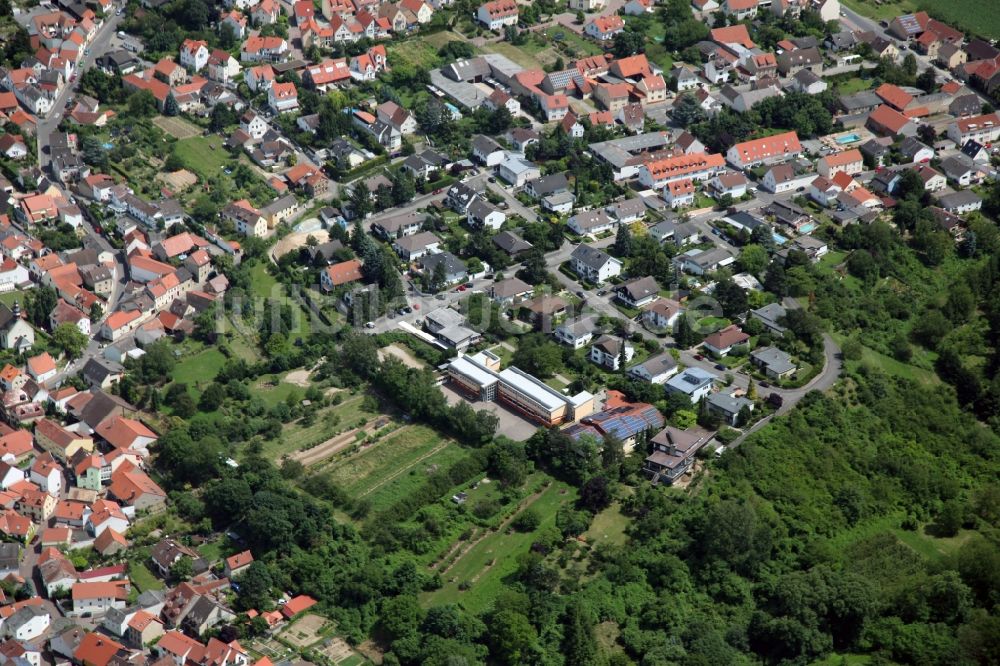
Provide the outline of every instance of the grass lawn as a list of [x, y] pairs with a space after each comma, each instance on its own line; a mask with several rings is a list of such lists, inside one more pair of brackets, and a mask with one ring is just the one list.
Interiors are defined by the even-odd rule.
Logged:
[[859, 77], [853, 77], [837, 85], [836, 90], [838, 95], [848, 95], [863, 91], [870, 89], [873, 82], [872, 80], [866, 80]]
[[933, 562], [939, 562], [955, 553], [963, 544], [969, 540], [974, 532], [970, 530], [960, 530], [955, 537], [936, 537], [929, 535], [925, 532], [926, 526], [923, 526], [916, 531], [908, 531], [898, 528], [892, 530], [893, 534], [903, 543], [917, 552], [926, 559]]
[[503, 55], [519, 65], [527, 69], [542, 69], [542, 64], [536, 59], [520, 48], [507, 42], [496, 42], [485, 45], [484, 50]]
[[420, 39], [411, 39], [406, 41], [389, 44], [387, 48], [390, 64], [406, 63], [425, 70], [433, 69], [439, 65], [440, 58], [437, 54], [439, 47]]
[[212, 381], [226, 361], [226, 357], [215, 347], [207, 347], [198, 352], [185, 356], [177, 363], [172, 374], [173, 381], [189, 384], [189, 386], [197, 386], [198, 384]]
[[275, 295], [274, 288], [278, 283], [276, 279], [267, 271], [267, 263], [259, 262], [252, 267], [250, 272], [251, 278], [251, 287], [254, 294], [261, 297], [267, 297]]
[[0, 302], [12, 308], [15, 301], [18, 301], [21, 306], [24, 307], [27, 292], [20, 290], [13, 290], [1, 293], [0, 294]]
[[897, 16], [919, 10], [924, 10], [959, 29], [968, 31], [990, 38], [1000, 38], [1000, 14], [983, 10], [987, 5], [981, 0], [887, 0], [877, 5], [874, 0], [844, 0], [844, 4], [849, 8], [861, 14], [877, 20], [891, 20]]
[[427, 451], [425, 447], [418, 449], [412, 454], [400, 459], [399, 463], [384, 471], [399, 474], [393, 478], [390, 474], [384, 476], [379, 485], [371, 484], [372, 490], [363, 496], [371, 502], [372, 510], [376, 512], [389, 508], [398, 500], [417, 490], [427, 478], [429, 470], [434, 469], [440, 470], [445, 469], [468, 454], [454, 442], [447, 442], [444, 448]]
[[268, 407], [272, 407], [277, 404], [286, 400], [289, 395], [297, 394], [300, 400], [304, 395], [305, 389], [297, 385], [281, 381], [281, 377], [276, 375], [265, 375], [260, 378], [253, 388], [254, 394], [259, 396]]
[[[919, 382], [925, 385], [937, 384], [940, 380], [934, 372], [905, 363], [862, 345], [862, 357], [860, 361], [847, 361], [850, 365], [855, 367], [863, 363], [877, 368], [888, 374]], [[833, 336], [839, 344], [843, 343], [845, 336], [834, 333]]]
[[200, 136], [177, 141], [174, 151], [184, 164], [186, 168], [196, 173], [203, 178], [208, 178], [218, 174], [232, 160], [229, 154], [222, 145], [223, 139], [218, 134], [206, 137]]
[[220, 540], [209, 542], [197, 547], [197, 552], [210, 563], [220, 560], [230, 551], [223, 539]]
[[[538, 531], [547, 529], [554, 525], [556, 513], [561, 505], [575, 501], [576, 497], [575, 490], [563, 483], [553, 481], [531, 505], [542, 519], [536, 532], [522, 533], [504, 530], [492, 532], [473, 546], [443, 575], [445, 582], [441, 588], [422, 596], [422, 605], [429, 606], [451, 603], [459, 603], [470, 612], [477, 613], [487, 608], [504, 585], [504, 580], [517, 569], [518, 556], [528, 551]], [[460, 585], [469, 589], [459, 589]]]
[[727, 318], [721, 317], [708, 316], [697, 320], [697, 330], [702, 333], [709, 334], [719, 330], [727, 326], [731, 323]]
[[163, 581], [158, 578], [142, 563], [131, 562], [129, 565], [129, 578], [133, 584], [142, 592], [153, 590], [160, 590], [165, 588]]
[[621, 513], [620, 504], [617, 502], [595, 516], [589, 529], [583, 535], [587, 542], [597, 544], [623, 545], [627, 539], [625, 531], [629, 520]]

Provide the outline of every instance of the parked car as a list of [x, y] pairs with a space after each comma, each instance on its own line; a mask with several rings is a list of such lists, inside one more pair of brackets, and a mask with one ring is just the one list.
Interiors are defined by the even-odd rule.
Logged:
[[769, 388], [770, 386], [770, 384], [769, 383], [765, 381], [761, 381], [759, 384], [760, 387], [765, 388]]
[[700, 361], [703, 360], [704, 360], [704, 356], [700, 354], [695, 354], [694, 357], [695, 359]]
[[719, 364], [715, 364], [714, 368], [721, 371], [725, 371], [727, 369], [725, 365], [724, 365], [720, 363]]
[[369, 329], [374, 329], [375, 327], [375, 323], [372, 321], [368, 321], [370, 322], [366, 322], [365, 327]]

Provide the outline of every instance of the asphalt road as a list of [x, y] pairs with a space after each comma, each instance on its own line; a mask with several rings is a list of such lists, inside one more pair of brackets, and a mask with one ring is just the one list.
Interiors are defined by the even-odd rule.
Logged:
[[65, 113], [67, 100], [75, 91], [79, 82], [79, 75], [94, 65], [96, 59], [107, 51], [119, 24], [123, 16], [111, 15], [105, 19], [105, 23], [99, 28], [96, 36], [87, 47], [90, 53], [84, 56], [78, 64], [76, 69], [77, 79], [66, 84], [54, 103], [51, 112], [44, 118], [38, 119], [37, 130], [38, 160], [40, 166], [44, 169], [48, 166], [50, 155], [48, 148], [51, 133], [57, 129]]

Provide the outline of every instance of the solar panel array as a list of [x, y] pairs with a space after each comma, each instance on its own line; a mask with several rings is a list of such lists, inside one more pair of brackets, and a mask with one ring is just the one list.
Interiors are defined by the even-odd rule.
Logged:
[[643, 431], [662, 428], [665, 422], [662, 416], [654, 406], [644, 403], [638, 403], [596, 413], [586, 418], [585, 422], [594, 426], [601, 432], [623, 440], [628, 439]]

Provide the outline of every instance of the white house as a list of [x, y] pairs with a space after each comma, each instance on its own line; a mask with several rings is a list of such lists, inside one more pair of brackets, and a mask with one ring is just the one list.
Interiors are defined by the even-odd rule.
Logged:
[[634, 356], [635, 350], [632, 344], [620, 338], [608, 335], [603, 335], [590, 347], [589, 359], [594, 363], [616, 372], [621, 368], [623, 348], [626, 365]]
[[499, 31], [508, 26], [516, 26], [518, 22], [519, 12], [517, 4], [514, 0], [493, 0], [482, 5], [478, 8], [476, 15], [477, 21], [492, 31]]
[[43, 605], [27, 605], [20, 608], [5, 620], [2, 627], [4, 635], [18, 641], [32, 641], [42, 636], [51, 624], [51, 614]]
[[586, 24], [584, 31], [586, 35], [603, 42], [612, 40], [619, 33], [624, 31], [625, 27], [624, 20], [616, 14], [611, 15], [596, 17]]
[[571, 255], [571, 265], [574, 271], [583, 279], [596, 284], [602, 283], [613, 277], [620, 275], [623, 265], [621, 261], [596, 248], [581, 244], [574, 249]]
[[497, 167], [498, 176], [508, 183], [515, 187], [522, 187], [529, 181], [540, 177], [541, 173], [539, 167], [531, 161], [526, 159], [522, 153], [517, 153], [508, 151], [503, 160]]
[[628, 369], [628, 375], [637, 380], [662, 385], [679, 370], [678, 366], [672, 355], [668, 353], [664, 353], [650, 358], [643, 362], [635, 365]]
[[559, 341], [575, 349], [580, 349], [590, 343], [593, 338], [594, 332], [597, 328], [597, 321], [592, 317], [582, 317], [570, 321], [566, 321], [556, 328], [554, 332], [554, 337]]
[[180, 50], [180, 64], [191, 71], [198, 72], [206, 66], [208, 61], [210, 52], [206, 42], [199, 40], [186, 39], [182, 44]]
[[676, 375], [665, 384], [666, 392], [671, 393], [680, 393], [689, 397], [692, 404], [696, 404], [703, 398], [708, 396], [711, 392], [716, 376], [697, 367], [686, 368], [682, 373]]
[[125, 585], [117, 582], [82, 582], [74, 585], [71, 592], [72, 600], [72, 610], [70, 614], [79, 616], [85, 613], [102, 614], [113, 608], [122, 609], [126, 607], [127, 601], [127, 589]]

